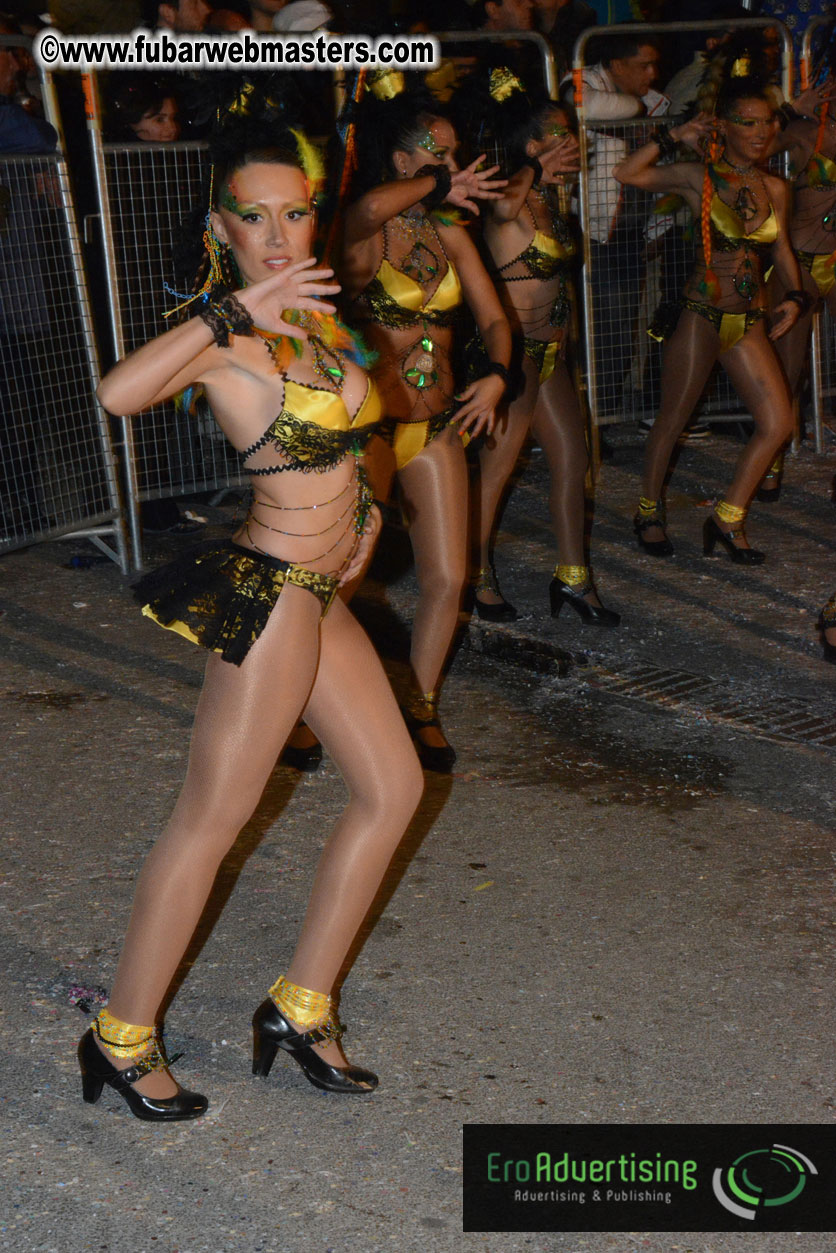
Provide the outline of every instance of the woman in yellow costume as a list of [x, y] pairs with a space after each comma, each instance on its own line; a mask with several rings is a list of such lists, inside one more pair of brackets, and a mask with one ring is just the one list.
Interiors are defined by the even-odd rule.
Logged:
[[[836, 316], [836, 119], [833, 115], [834, 83], [829, 79], [803, 91], [797, 98], [778, 109], [783, 132], [772, 147], [787, 151], [793, 180], [792, 212], [790, 222], [790, 240], [799, 262], [802, 288], [809, 295], [809, 305], [791, 329], [777, 344], [777, 353], [785, 369], [792, 396], [798, 390], [809, 345], [810, 325], [814, 311], [825, 303], [832, 316]], [[771, 501], [779, 498], [783, 468], [783, 454], [779, 454], [769, 469], [757, 493], [758, 500]], [[829, 44], [828, 61], [833, 57], [834, 44]]]
[[[453, 128], [430, 93], [404, 89], [403, 76], [388, 74], [375, 81], [360, 108], [357, 121], [358, 193], [345, 215], [342, 275], [352, 301], [350, 315], [379, 355], [374, 373], [387, 419], [385, 427], [409, 524], [419, 588], [410, 655], [415, 691], [405, 712], [424, 766], [449, 772], [456, 757], [438, 722], [437, 699], [443, 667], [452, 643], [467, 575], [468, 484], [462, 437], [492, 430], [496, 408], [507, 386], [511, 334], [496, 292], [467, 232], [443, 206], [450, 205], [478, 212], [474, 199], [496, 196], [495, 169], [476, 173], [477, 162], [460, 171], [454, 161], [457, 142]], [[451, 356], [455, 325], [463, 301], [470, 305], [490, 355], [484, 375], [456, 396]], [[376, 495], [385, 495], [388, 484], [375, 482]]]
[[578, 171], [578, 144], [570, 133], [565, 112], [548, 99], [532, 102], [518, 78], [501, 66], [466, 82], [457, 98], [457, 116], [475, 118], [479, 127], [474, 143], [477, 148], [494, 141], [511, 176], [500, 198], [490, 203], [483, 217], [484, 240], [492, 261], [493, 276], [516, 340], [515, 366], [520, 379], [500, 423], [496, 438], [480, 448], [479, 510], [473, 524], [479, 552], [474, 604], [479, 617], [496, 621], [515, 619], [516, 611], [500, 594], [491, 559], [491, 543], [502, 498], [528, 431], [532, 432], [546, 455], [550, 477], [550, 503], [559, 556], [550, 585], [551, 612], [556, 617], [565, 603], [578, 613], [585, 624], [616, 627], [621, 617], [600, 604], [585, 556], [585, 481], [588, 459], [583, 418], [565, 358], [570, 319], [571, 273], [575, 249], [568, 218], [560, 203], [558, 188]]
[[[754, 432], [737, 461], [733, 480], [703, 526], [703, 552], [710, 555], [718, 541], [733, 562], [752, 564], [762, 563], [765, 555], [749, 546], [744, 527], [750, 500], [773, 459], [792, 431], [792, 415], [787, 386], [772, 343], [791, 328], [809, 301], [800, 287], [799, 267], [789, 243], [787, 185], [763, 170], [776, 125], [771, 107], [758, 80], [733, 76], [718, 97], [715, 120], [704, 114], [684, 124], [655, 132], [654, 138], [614, 168], [618, 181], [653, 192], [678, 194], [686, 201], [700, 226], [701, 256], [687, 285], [676, 327], [668, 340], [663, 361], [660, 410], [647, 441], [642, 492], [634, 525], [640, 546], [651, 555], [666, 557], [674, 552], [665, 530], [663, 488], [674, 449], [718, 357], [754, 421]], [[782, 295], [772, 312], [771, 328], [767, 331], [764, 266], [770, 260]], [[701, 154], [708, 143], [712, 150], [707, 161], [658, 165], [659, 157], [674, 158], [681, 143]]]
[[269, 146], [232, 134], [214, 166], [214, 190], [205, 238], [210, 276], [185, 309], [185, 320], [118, 363], [100, 384], [101, 402], [114, 413], [129, 414], [201, 384], [220, 428], [241, 455], [254, 487], [248, 514], [230, 542], [206, 544], [139, 583], [147, 616], [210, 650], [192, 736], [186, 779], [170, 820], [141, 870], [129, 926], [110, 999], [78, 1046], [85, 1101], [94, 1102], [108, 1083], [140, 1119], [157, 1120], [195, 1118], [207, 1108], [206, 1097], [180, 1088], [168, 1069], [158, 1033], [158, 1011], [207, 901], [219, 865], [253, 811], [284, 743], [302, 712], [335, 761], [349, 789], [349, 804], [325, 842], [299, 938], [285, 973], [276, 978], [254, 1016], [253, 1072], [267, 1076], [278, 1049], [286, 1050], [315, 1086], [332, 1092], [367, 1095], [378, 1083], [374, 1073], [346, 1063], [332, 994], [339, 970], [421, 794], [420, 766], [379, 659], [336, 591], [363, 567], [379, 524], [362, 468], [362, 450], [380, 415], [379, 397], [360, 364], [361, 348], [334, 318], [332, 270], [318, 267], [313, 257], [312, 153], [303, 136], [271, 128]]

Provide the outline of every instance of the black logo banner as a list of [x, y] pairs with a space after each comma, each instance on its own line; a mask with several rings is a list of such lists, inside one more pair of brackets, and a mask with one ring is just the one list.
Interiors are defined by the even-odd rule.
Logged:
[[836, 1232], [836, 1124], [585, 1124], [581, 1125], [469, 1124], [464, 1126], [464, 1232], [628, 1231], [688, 1231], [711, 1232], [762, 1231]]

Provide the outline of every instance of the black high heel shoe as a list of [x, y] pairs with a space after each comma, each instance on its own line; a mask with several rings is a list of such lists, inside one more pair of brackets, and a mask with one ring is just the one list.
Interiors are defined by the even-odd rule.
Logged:
[[746, 536], [743, 527], [726, 532], [721, 529], [712, 515], [705, 520], [703, 528], [703, 552], [706, 557], [711, 555], [718, 540], [732, 561], [738, 564], [756, 565], [765, 562], [765, 553], [755, 549], [738, 547], [733, 540]]
[[[480, 620], [496, 622], [508, 622], [517, 620], [518, 614], [514, 606], [504, 598], [500, 590], [495, 572], [490, 565], [479, 570], [467, 600], [467, 606], [471, 612], [475, 610]], [[489, 591], [502, 598], [499, 603], [491, 603], [480, 600], [479, 592]]]
[[[662, 515], [656, 515], [644, 517], [638, 512], [634, 517], [633, 525], [638, 543], [642, 550], [652, 556], [663, 558], [673, 555], [675, 550], [672, 543], [664, 531], [666, 521]], [[657, 527], [663, 530], [664, 539], [649, 541], [644, 538], [644, 534], [649, 528]]]
[[449, 774], [457, 758], [456, 752], [451, 745], [433, 746], [426, 744], [420, 736], [420, 731], [430, 727], [442, 730], [437, 711], [437, 695], [433, 692], [414, 697], [408, 706], [401, 706], [401, 711], [414, 743], [421, 764], [427, 769], [438, 773]]
[[[317, 770], [323, 759], [323, 751], [321, 743], [317, 741], [313, 744], [303, 747], [296, 746], [290, 743], [286, 744], [280, 758], [280, 764], [288, 765], [302, 772], [311, 773]], [[293, 735], [300, 729], [309, 730], [304, 722], [300, 722], [294, 730]]]
[[552, 617], [558, 617], [564, 604], [571, 606], [580, 617], [584, 625], [595, 625], [611, 628], [617, 627], [621, 620], [620, 614], [604, 607], [591, 604], [583, 598], [595, 588], [590, 581], [575, 588], [554, 577], [549, 587], [549, 592]]
[[201, 1116], [208, 1109], [208, 1100], [204, 1095], [180, 1088], [175, 1096], [168, 1098], [152, 1098], [138, 1093], [132, 1085], [152, 1071], [167, 1068], [168, 1062], [157, 1043], [149, 1054], [139, 1059], [126, 1069], [120, 1070], [109, 1062], [96, 1043], [94, 1031], [91, 1027], [83, 1034], [78, 1047], [78, 1056], [82, 1079], [82, 1094], [85, 1102], [92, 1104], [98, 1100], [106, 1083], [124, 1099], [134, 1116], [144, 1121], [170, 1121], [192, 1119]]
[[372, 1072], [356, 1066], [336, 1067], [330, 1065], [314, 1050], [313, 1045], [332, 1038], [330, 1034], [317, 1029], [301, 1033], [285, 1018], [271, 998], [267, 998], [257, 1009], [253, 1018], [254, 1041], [252, 1070], [254, 1075], [265, 1077], [269, 1074], [278, 1049], [282, 1048], [296, 1061], [309, 1081], [318, 1089], [341, 1094], [368, 1094], [378, 1086], [378, 1077]]
[[829, 642], [825, 634], [826, 630], [836, 628], [836, 594], [822, 607], [818, 625], [822, 632], [823, 658], [827, 663], [836, 664], [836, 645]]

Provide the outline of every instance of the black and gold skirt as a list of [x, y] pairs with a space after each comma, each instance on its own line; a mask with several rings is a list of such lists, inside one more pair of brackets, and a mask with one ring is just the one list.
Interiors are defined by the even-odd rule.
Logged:
[[307, 589], [321, 601], [323, 616], [337, 593], [339, 579], [227, 541], [208, 541], [173, 561], [143, 576], [133, 587], [134, 595], [142, 606], [142, 612], [160, 625], [221, 656], [225, 660], [239, 665], [262, 632], [285, 583], [292, 583]]

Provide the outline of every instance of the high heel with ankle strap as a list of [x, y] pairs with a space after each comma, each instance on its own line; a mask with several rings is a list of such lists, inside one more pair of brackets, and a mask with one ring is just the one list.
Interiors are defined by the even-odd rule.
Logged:
[[[508, 622], [517, 620], [518, 614], [514, 606], [505, 599], [499, 587], [496, 574], [492, 566], [486, 566], [479, 570], [467, 597], [468, 608], [475, 611], [481, 620], [496, 622]], [[481, 600], [479, 594], [486, 591], [491, 592], [501, 598], [498, 603], [492, 603]]]
[[[564, 604], [570, 605], [580, 617], [584, 625], [596, 625], [614, 629], [620, 624], [621, 618], [619, 614], [600, 605], [591, 604], [584, 598], [591, 592], [596, 592], [588, 567], [574, 567], [557, 565], [549, 589], [551, 613], [554, 618], [558, 616]], [[566, 577], [561, 577], [561, 572], [568, 572], [572, 582], [566, 581]]]
[[[253, 1018], [254, 1043], [252, 1073], [264, 1077], [268, 1076], [279, 1048], [285, 1050], [298, 1064], [309, 1081], [317, 1088], [338, 1094], [368, 1094], [378, 1086], [378, 1078], [373, 1072], [354, 1066], [337, 1067], [327, 1063], [312, 1045], [338, 1039], [345, 1032], [335, 1015], [330, 997], [300, 988], [281, 977], [271, 990], [271, 994], [257, 1009]], [[310, 1030], [300, 1031], [289, 1020], [276, 1003], [286, 999], [296, 1007], [294, 1012], [303, 1014], [305, 1003], [314, 1003], [322, 1009], [314, 1012]]]
[[[135, 1117], [145, 1121], [171, 1121], [193, 1119], [202, 1115], [208, 1109], [208, 1100], [204, 1095], [179, 1087], [175, 1096], [168, 1098], [152, 1098], [139, 1093], [134, 1086], [143, 1076], [155, 1070], [167, 1070], [168, 1062], [154, 1033], [150, 1038], [152, 1047], [125, 1069], [119, 1069], [110, 1062], [96, 1043], [98, 1031], [91, 1027], [81, 1038], [78, 1048], [78, 1057], [82, 1079], [82, 1094], [85, 1102], [91, 1104], [97, 1102], [106, 1083], [122, 1097]], [[147, 1039], [140, 1047], [147, 1048]]]
[[738, 564], [756, 565], [765, 562], [765, 554], [757, 549], [740, 547], [735, 544], [735, 539], [745, 538], [745, 532], [742, 525], [735, 529], [728, 531], [722, 530], [715, 518], [711, 516], [705, 520], [703, 527], [703, 552], [706, 557], [711, 555], [717, 542], [723, 547], [732, 561]]

